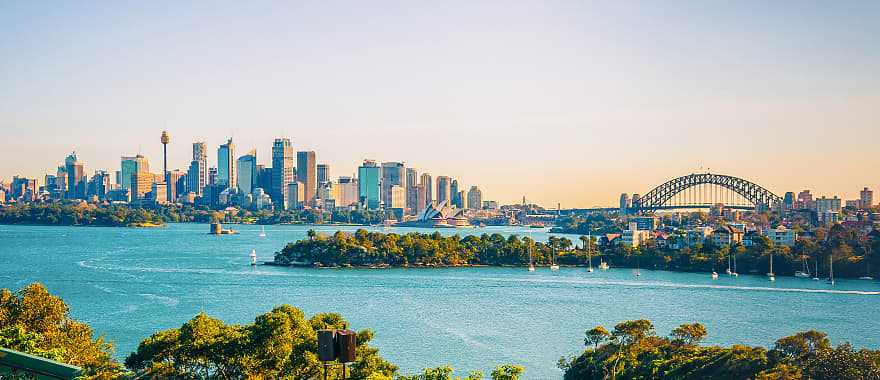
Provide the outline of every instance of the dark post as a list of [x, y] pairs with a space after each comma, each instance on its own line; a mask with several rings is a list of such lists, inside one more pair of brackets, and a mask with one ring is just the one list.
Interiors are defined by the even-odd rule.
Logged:
[[324, 368], [324, 379], [326, 380], [328, 375], [328, 366], [327, 362], [334, 361], [338, 355], [338, 352], [336, 346], [336, 330], [325, 330], [317, 330], [318, 344], [318, 359], [323, 362]]
[[355, 332], [350, 330], [341, 330], [337, 332], [337, 348], [339, 361], [344, 364], [354, 362], [356, 358], [357, 337]]

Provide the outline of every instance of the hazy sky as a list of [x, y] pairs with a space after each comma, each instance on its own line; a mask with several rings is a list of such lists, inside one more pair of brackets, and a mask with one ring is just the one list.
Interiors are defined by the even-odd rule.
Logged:
[[1, 1], [0, 13], [0, 177], [7, 180], [16, 174], [39, 177], [55, 168], [74, 149], [90, 174], [96, 169], [119, 170], [119, 156], [143, 152], [156, 170], [161, 170], [161, 129], [171, 132], [170, 167], [185, 168], [190, 160], [192, 141], [205, 140], [211, 148], [210, 165], [216, 165], [216, 147], [232, 134], [240, 154], [256, 147], [260, 162], [269, 163], [272, 138], [290, 136], [296, 149], [317, 151], [318, 162], [330, 163], [334, 176], [353, 174], [362, 158], [404, 162], [422, 171], [459, 178], [464, 186], [480, 185], [486, 198], [509, 203], [523, 197], [548, 206], [561, 202], [564, 207], [615, 205], [620, 192], [644, 193], [668, 179], [704, 169], [748, 178], [779, 194], [810, 187], [816, 193], [855, 198], [863, 185], [880, 190], [880, 1], [651, 1], [555, 2], [547, 1], [339, 2], [322, 0], [309, 2]]

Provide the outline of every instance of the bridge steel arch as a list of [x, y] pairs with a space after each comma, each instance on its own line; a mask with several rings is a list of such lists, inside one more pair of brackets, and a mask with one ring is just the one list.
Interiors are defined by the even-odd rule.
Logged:
[[707, 184], [720, 186], [736, 192], [755, 206], [772, 206], [781, 202], [781, 198], [761, 186], [747, 180], [727, 175], [704, 173], [700, 174], [693, 174], [673, 179], [655, 188], [640, 198], [638, 202], [632, 205], [633, 209], [648, 210], [654, 210], [665, 207], [667, 202], [671, 200], [674, 196], [694, 186]]

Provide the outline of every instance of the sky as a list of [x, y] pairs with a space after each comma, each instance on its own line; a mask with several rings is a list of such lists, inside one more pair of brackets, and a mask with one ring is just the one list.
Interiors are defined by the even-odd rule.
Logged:
[[458, 178], [463, 186], [479, 185], [485, 198], [509, 204], [523, 198], [550, 207], [614, 206], [621, 192], [644, 193], [674, 177], [702, 171], [733, 175], [751, 180], [778, 194], [812, 188], [814, 194], [855, 199], [864, 185], [880, 191], [880, 153], [880, 2], [876, 1], [455, 1], [433, 2], [405, 1], [191, 2], [169, 1], [1, 1], [0, 15], [0, 178], [7, 181], [14, 175], [41, 178], [63, 162], [65, 155], [75, 150], [89, 173], [97, 169], [119, 170], [119, 156], [143, 153], [157, 172], [161, 169], [161, 130], [170, 132], [169, 167], [187, 168], [193, 141], [207, 141], [211, 153], [208, 165], [216, 165], [216, 147], [233, 136], [239, 155], [256, 148], [259, 162], [269, 164], [273, 138], [290, 137], [296, 150], [316, 150], [318, 162], [331, 165], [333, 176], [354, 174], [361, 160], [402, 161], [422, 172]]

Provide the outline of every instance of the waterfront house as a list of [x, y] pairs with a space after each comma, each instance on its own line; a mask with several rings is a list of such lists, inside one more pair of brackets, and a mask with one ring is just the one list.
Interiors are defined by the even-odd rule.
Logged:
[[713, 244], [717, 246], [734, 245], [742, 242], [744, 233], [741, 229], [727, 225], [715, 229], [712, 233], [711, 237]]

